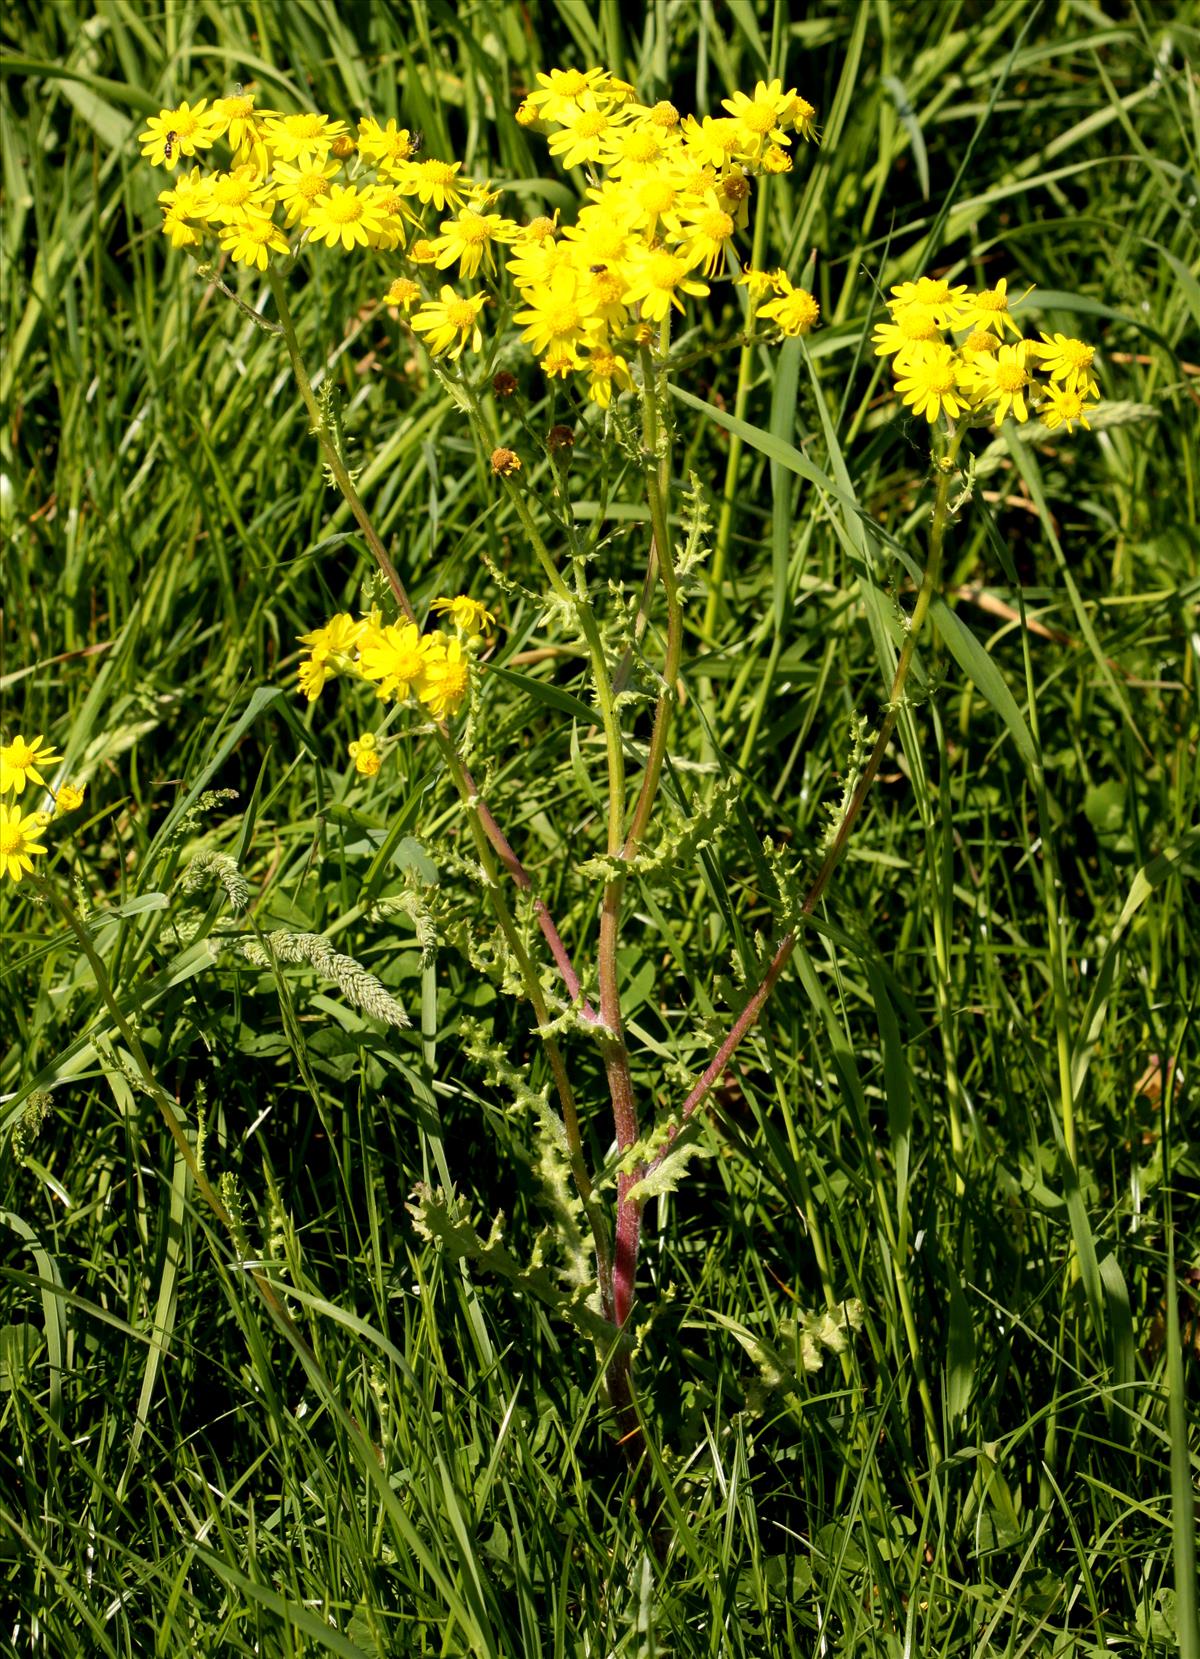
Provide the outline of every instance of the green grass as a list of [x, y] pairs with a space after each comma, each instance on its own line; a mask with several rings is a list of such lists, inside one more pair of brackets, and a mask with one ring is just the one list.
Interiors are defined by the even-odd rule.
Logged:
[[[0, 463], [4, 572], [0, 726], [53, 735], [88, 784], [87, 804], [50, 874], [85, 907], [100, 976], [52, 907], [0, 895], [0, 1272], [0, 1649], [24, 1655], [884, 1655], [1197, 1657], [1193, 1496], [1200, 1463], [1200, 1160], [1195, 1122], [1200, 365], [1198, 10], [1194, 6], [986, 3], [679, 5], [334, 6], [329, 0], [17, 2], [0, 22], [4, 201]], [[820, 107], [825, 144], [770, 195], [772, 256], [811, 276], [826, 322], [808, 351], [753, 361], [729, 557], [708, 631], [705, 590], [692, 599], [669, 786], [684, 815], [731, 774], [733, 807], [689, 871], [631, 893], [623, 968], [641, 1099], [665, 1113], [713, 1052], [773, 931], [764, 835], [811, 869], [849, 759], [851, 719], [876, 716], [930, 509], [924, 436], [897, 417], [867, 341], [878, 290], [928, 267], [1033, 290], [1038, 325], [1098, 339], [1107, 417], [1069, 442], [977, 448], [977, 488], [950, 535], [947, 615], [847, 859], [708, 1123], [689, 1180], [648, 1209], [639, 1382], [648, 1453], [638, 1502], [600, 1406], [594, 1353], [537, 1301], [422, 1241], [405, 1206], [415, 1182], [446, 1180], [528, 1260], [545, 1220], [532, 1128], [462, 1048], [470, 1017], [540, 1086], [544, 1067], [528, 1018], [450, 943], [458, 915], [491, 937], [436, 755], [410, 742], [370, 793], [345, 782], [350, 702], [308, 714], [291, 693], [296, 635], [356, 600], [369, 560], [321, 469], [280, 348], [166, 248], [133, 135], [159, 105], [254, 79], [285, 105], [405, 116], [476, 175], [518, 179], [521, 212], [545, 206], [543, 151], [507, 114], [540, 67], [598, 60], [700, 111], [764, 73], [774, 27], [787, 55], [774, 64]], [[554, 640], [532, 603], [496, 593], [481, 561], [538, 581], [465, 426], [375, 308], [379, 269], [327, 258], [295, 298], [304, 351], [336, 379], [361, 490], [418, 604], [461, 587], [503, 599], [501, 662]], [[567, 654], [489, 682], [473, 763], [578, 956], [592, 954], [597, 890], [577, 870], [600, 836], [603, 752], [560, 695], [588, 696], [582, 662]], [[179, 882], [202, 850], [232, 854], [252, 887], [255, 926], [320, 931], [377, 973], [415, 1017], [411, 1033], [379, 1028], [312, 975], [263, 973], [210, 945], [231, 918]], [[108, 997], [134, 1019], [155, 1074], [241, 1209], [244, 1249], [279, 1285], [317, 1364], [272, 1321], [191, 1181], [107, 1011]], [[718, 414], [677, 401], [678, 451], [719, 503], [738, 377], [713, 320], [679, 386]], [[571, 460], [576, 503], [620, 503], [596, 571], [635, 589], [644, 555], [642, 511], [588, 429]], [[416, 839], [441, 872], [438, 950], [423, 960], [398, 863], [375, 855], [385, 829]], [[567, 1039], [595, 1161], [607, 1154], [603, 1075], [592, 1050]], [[848, 1297], [862, 1301], [862, 1330], [807, 1372], [803, 1332]], [[1079, 1174], [1063, 1156], [1059, 1045], [1073, 1081]], [[819, 490], [772, 437], [836, 484]]]

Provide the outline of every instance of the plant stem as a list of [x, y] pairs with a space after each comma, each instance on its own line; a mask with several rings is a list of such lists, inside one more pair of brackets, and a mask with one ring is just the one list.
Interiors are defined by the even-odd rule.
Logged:
[[[522, 943], [495, 871], [493, 849], [511, 878], [524, 892], [533, 889], [531, 880], [477, 790], [444, 722], [435, 721], [432, 729], [464, 806], [501, 932], [520, 969], [528, 998], [538, 1023], [562, 1112], [572, 1173], [592, 1229], [602, 1296], [612, 1278], [607, 1233], [586, 1165], [573, 1090], [556, 1040], [544, 1031], [551, 1020], [537, 972]], [[283, 282], [276, 271], [267, 270], [297, 386], [333, 478], [362, 531], [376, 563], [388, 581], [400, 609], [409, 622], [417, 626], [417, 617], [403, 584], [379, 538], [324, 421], [304, 365]], [[544, 902], [535, 897], [535, 914], [572, 1001], [582, 1001], [581, 985]]]
[[[939, 467], [926, 567], [894, 673], [885, 716], [865, 768], [851, 796], [823, 862], [800, 908], [801, 919], [811, 915], [822, 897], [874, 781], [896, 725], [915, 649], [941, 576], [945, 532], [949, 514], [949, 492], [953, 467], [963, 436], [962, 427], [951, 436], [949, 451]], [[752, 1028], [796, 945], [797, 929], [787, 932], [770, 961], [766, 974], [735, 1021], [710, 1064], [701, 1075], [681, 1107], [681, 1122], [689, 1118], [721, 1077], [740, 1042]]]
[[[295, 379], [311, 423], [332, 476], [362, 532], [376, 564], [388, 582], [401, 613], [416, 626], [417, 617], [406, 590], [377, 533], [325, 425], [303, 361], [283, 282], [275, 271], [268, 266], [268, 275]], [[480, 822], [505, 871], [522, 891], [533, 893], [533, 882], [476, 787], [470, 772], [458, 757], [447, 727], [441, 722], [434, 722], [435, 737], [449, 766], [452, 754], [459, 764], [449, 769], [466, 783], [462, 798], [473, 797]], [[542, 898], [533, 894], [534, 914], [571, 1001], [580, 1004], [585, 1018], [595, 1017], [582, 996], [581, 984], [559, 932]]]

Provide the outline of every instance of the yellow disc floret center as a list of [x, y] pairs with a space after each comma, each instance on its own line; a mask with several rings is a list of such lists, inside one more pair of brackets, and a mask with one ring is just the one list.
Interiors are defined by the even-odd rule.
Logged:
[[330, 221], [337, 224], [349, 224], [356, 223], [361, 219], [363, 211], [363, 203], [357, 196], [348, 194], [337, 198], [331, 198], [326, 208], [326, 212]]
[[477, 246], [488, 242], [491, 237], [491, 230], [485, 218], [470, 212], [465, 212], [460, 215], [457, 228], [459, 236], [464, 243]]
[[896, 319], [896, 325], [904, 339], [911, 342], [926, 341], [940, 337], [940, 331], [931, 311], [927, 307], [914, 305], [901, 310]]
[[1028, 376], [1023, 366], [1017, 362], [998, 363], [995, 370], [996, 382], [1001, 391], [1005, 393], [1015, 393], [1028, 384]]
[[1007, 294], [998, 290], [980, 291], [976, 298], [976, 305], [979, 310], [997, 313], [1006, 313], [1008, 309]]
[[649, 262], [647, 269], [647, 275], [650, 286], [656, 289], [667, 291], [673, 290], [685, 276], [686, 270], [683, 261], [665, 252], [661, 252], [654, 255]]
[[454, 329], [464, 333], [472, 329], [476, 321], [476, 309], [468, 300], [457, 299], [447, 302], [445, 313], [447, 320]]
[[697, 221], [697, 227], [702, 235], [714, 241], [722, 241], [732, 236], [735, 225], [731, 216], [719, 210], [709, 210]]
[[303, 139], [311, 139], [321, 136], [324, 124], [324, 118], [316, 114], [302, 114], [290, 118], [289, 127], [292, 136]]
[[768, 133], [775, 124], [776, 114], [773, 107], [753, 104], [743, 112], [742, 118], [745, 126], [755, 133], [762, 134]]
[[18, 822], [6, 822], [0, 829], [0, 859], [6, 858], [15, 854], [23, 848], [25, 839]]
[[583, 111], [575, 123], [574, 131], [581, 137], [595, 137], [604, 132], [608, 124], [608, 117], [602, 111]]

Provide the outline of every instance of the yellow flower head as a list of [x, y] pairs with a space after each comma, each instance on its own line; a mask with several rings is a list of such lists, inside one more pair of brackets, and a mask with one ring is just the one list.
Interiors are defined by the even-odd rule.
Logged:
[[994, 423], [998, 428], [1010, 412], [1019, 423], [1029, 419], [1025, 393], [1031, 384], [1027, 364], [1028, 343], [1022, 340], [1015, 344], [1001, 345], [995, 354], [980, 356], [971, 366], [977, 392], [983, 401], [994, 405]]
[[327, 156], [335, 138], [346, 135], [346, 122], [331, 120], [327, 115], [310, 112], [268, 117], [263, 124], [263, 138], [276, 159], [300, 165]]
[[223, 225], [237, 224], [251, 212], [269, 216], [275, 200], [275, 192], [252, 166], [246, 165], [227, 173], [218, 173], [210, 178], [205, 192], [204, 215], [208, 220]]
[[461, 277], [467, 279], [474, 277], [483, 263], [490, 272], [495, 269], [494, 244], [510, 242], [519, 232], [516, 223], [497, 214], [482, 213], [465, 206], [455, 219], [443, 221], [440, 226], [441, 234], [433, 244], [437, 251], [437, 266], [444, 269], [457, 261]]
[[959, 307], [958, 314], [950, 326], [960, 326], [986, 330], [1002, 338], [1009, 331], [1019, 339], [1021, 334], [1020, 328], [1010, 313], [1006, 279], [1002, 278], [995, 287], [968, 294]]
[[457, 637], [449, 639], [438, 631], [428, 637], [424, 677], [418, 692], [421, 701], [439, 721], [451, 718], [459, 711], [468, 693], [470, 681], [470, 658], [464, 652], [462, 641]]
[[952, 420], [968, 405], [960, 387], [960, 364], [952, 349], [944, 343], [928, 347], [923, 353], [898, 366], [896, 386], [905, 404], [911, 407], [917, 415], [924, 415], [931, 426], [943, 412]]
[[329, 194], [314, 201], [304, 223], [310, 240], [332, 247], [340, 244], [346, 251], [368, 246], [374, 238], [385, 234], [386, 218], [377, 188], [369, 186], [360, 191], [356, 186], [343, 186], [335, 184], [330, 187]]
[[9, 744], [0, 747], [0, 796], [10, 792], [17, 796], [23, 793], [28, 780], [47, 788], [47, 783], [39, 768], [44, 766], [48, 768], [60, 762], [63, 756], [54, 752], [53, 745], [47, 742], [41, 734], [27, 742], [19, 733]]
[[422, 686], [429, 646], [414, 624], [403, 622], [384, 627], [370, 626], [362, 639], [358, 667], [361, 677], [376, 683], [378, 697], [383, 700], [391, 698], [401, 702]]
[[681, 312], [685, 309], [682, 296], [702, 297], [709, 293], [708, 286], [692, 277], [690, 273], [703, 257], [702, 252], [692, 249], [673, 251], [662, 248], [653, 249], [637, 248], [630, 253], [630, 280], [623, 300], [628, 305], [640, 304], [642, 320], [661, 321], [673, 307]]
[[319, 158], [300, 165], [277, 161], [273, 170], [273, 180], [279, 199], [286, 209], [286, 223], [305, 225], [315, 204], [330, 195], [330, 181], [342, 170], [336, 160]]
[[458, 176], [462, 162], [449, 163], [436, 158], [429, 158], [419, 162], [405, 162], [394, 169], [394, 176], [406, 192], [417, 196], [423, 205], [431, 205], [438, 211], [443, 211], [448, 207], [458, 209], [465, 200]]
[[941, 327], [931, 306], [915, 301], [900, 303], [893, 309], [893, 322], [878, 324], [872, 336], [876, 356], [898, 355], [898, 359], [917, 355], [930, 346], [942, 343]]
[[300, 643], [309, 646], [309, 655], [300, 665], [298, 672], [299, 689], [310, 702], [315, 702], [329, 679], [354, 670], [353, 653], [371, 625], [371, 620], [356, 620], [347, 613], [338, 613], [324, 626], [299, 637]]
[[58, 789], [55, 796], [55, 808], [54, 817], [57, 818], [76, 810], [83, 804], [84, 796], [84, 789], [64, 782]]
[[45, 854], [46, 849], [39, 839], [44, 826], [42, 813], [23, 814], [18, 806], [10, 807], [0, 802], [0, 871], [14, 882], [20, 881], [24, 873], [33, 871], [32, 858]]
[[803, 336], [811, 332], [819, 318], [820, 308], [813, 295], [806, 289], [792, 286], [786, 275], [780, 272], [775, 283], [777, 297], [759, 305], [757, 316], [774, 320], [782, 333], [789, 337]]
[[1050, 336], [1043, 333], [1040, 342], [1032, 348], [1040, 359], [1042, 368], [1053, 380], [1062, 382], [1068, 390], [1095, 396], [1099, 390], [1092, 372], [1095, 348], [1086, 342], [1057, 333]]
[[385, 305], [398, 307], [408, 313], [421, 297], [421, 289], [415, 281], [405, 276], [399, 276], [392, 281], [383, 299]]
[[411, 132], [406, 128], [399, 127], [393, 117], [383, 127], [370, 117], [364, 117], [359, 121], [358, 136], [358, 149], [364, 160], [375, 164], [385, 171], [409, 160], [413, 154], [414, 146]]
[[434, 613], [450, 617], [458, 634], [465, 637], [491, 633], [495, 626], [495, 617], [482, 603], [465, 595], [458, 595], [453, 597], [439, 597], [433, 601], [431, 609]]
[[482, 351], [483, 337], [478, 318], [487, 298], [484, 293], [460, 297], [450, 285], [444, 285], [440, 291], [439, 301], [427, 301], [412, 319], [412, 328], [425, 336], [425, 344], [433, 357], [448, 353], [452, 361], [459, 359], [469, 343], [473, 351]]
[[221, 247], [229, 252], [235, 263], [250, 265], [265, 271], [270, 253], [288, 254], [290, 250], [287, 238], [270, 217], [260, 212], [249, 212], [235, 222], [222, 227], [220, 233]]
[[1070, 386], [1053, 384], [1046, 388], [1047, 407], [1041, 411], [1041, 418], [1047, 428], [1053, 430], [1064, 425], [1069, 434], [1073, 429], [1073, 424], [1077, 422], [1086, 429], [1091, 430], [1087, 416], [1095, 411], [1097, 405], [1084, 402], [1086, 393], [1074, 390]]
[[211, 147], [222, 129], [221, 118], [207, 108], [207, 99], [201, 99], [194, 107], [184, 100], [177, 108], [161, 110], [158, 116], [148, 118], [147, 127], [139, 136], [143, 157], [153, 165], [176, 166], [181, 158], [195, 156], [198, 151]]

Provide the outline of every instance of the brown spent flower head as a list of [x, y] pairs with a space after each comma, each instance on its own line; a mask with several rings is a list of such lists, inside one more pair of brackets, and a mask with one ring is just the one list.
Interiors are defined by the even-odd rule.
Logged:
[[499, 371], [492, 377], [492, 391], [495, 397], [501, 400], [505, 400], [511, 397], [517, 392], [519, 383], [514, 375], [507, 371]]
[[503, 447], [498, 447], [493, 452], [491, 458], [491, 465], [494, 474], [501, 477], [509, 478], [520, 472], [522, 468], [522, 463], [519, 456], [511, 450]]
[[549, 452], [553, 455], [572, 449], [576, 441], [574, 429], [566, 424], [556, 424], [549, 429], [546, 441]]

